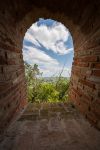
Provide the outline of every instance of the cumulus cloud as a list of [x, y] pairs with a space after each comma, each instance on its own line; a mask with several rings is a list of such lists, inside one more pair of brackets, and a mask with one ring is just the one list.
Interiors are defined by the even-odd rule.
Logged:
[[[43, 76], [50, 76], [54, 75], [55, 76], [59, 75], [62, 70], [63, 67], [55, 57], [55, 59], [50, 56], [48, 52], [51, 51], [55, 54], [64, 55], [69, 53], [74, 49], [72, 48], [67, 48], [66, 43], [66, 42], [68, 39], [69, 35], [70, 35], [68, 30], [66, 29], [64, 25], [55, 21], [54, 20], [50, 26], [45, 24], [40, 24], [39, 26], [38, 22], [34, 23], [27, 31], [25, 35], [24, 40], [25, 41], [23, 47], [23, 57], [25, 62], [26, 60], [29, 64], [34, 65], [35, 63], [39, 65], [39, 68], [42, 73], [43, 71]], [[65, 66], [63, 72], [62, 71], [62, 76], [70, 76], [71, 68], [67, 68], [67, 66]], [[47, 53], [42, 49], [44, 48], [47, 52]], [[28, 41], [31, 44], [27, 44]], [[43, 21], [44, 23], [44, 20]]]
[[[35, 63], [39, 65], [40, 68], [39, 68], [42, 73], [43, 71], [43, 76], [50, 76], [54, 75], [55, 76], [59, 75], [62, 70], [63, 66], [61, 66], [59, 62], [55, 59], [54, 59], [48, 55], [44, 52], [36, 48], [34, 48], [31, 46], [24, 46], [23, 49], [23, 55], [24, 61], [26, 61], [32, 65], [36, 64]], [[70, 71], [72, 70], [66, 67], [68, 66], [65, 66], [63, 72], [62, 71], [62, 76], [70, 76]]]
[[48, 55], [44, 52], [38, 49], [31, 46], [24, 46], [23, 49], [23, 56], [24, 60], [31, 63], [31, 64], [38, 63], [36, 62], [41, 63], [47, 63], [55, 65], [58, 65], [59, 64], [57, 60], [55, 59], [54, 59]]
[[39, 41], [47, 50], [51, 50], [55, 53], [59, 53], [57, 54], [63, 55], [68, 53], [73, 49], [68, 49], [66, 46], [65, 42], [67, 41], [69, 36], [69, 32], [65, 26], [61, 23], [59, 23], [55, 21], [54, 22], [52, 25], [53, 26], [47, 26], [44, 24], [43, 24], [39, 26], [38, 27], [38, 22], [35, 23], [30, 27], [25, 35], [25, 36], [24, 40], [29, 41], [35, 45], [36, 46], [40, 46]]

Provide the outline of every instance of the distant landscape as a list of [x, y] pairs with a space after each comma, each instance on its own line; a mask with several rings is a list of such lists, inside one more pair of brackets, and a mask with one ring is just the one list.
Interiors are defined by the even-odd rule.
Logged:
[[[55, 77], [42, 77], [43, 80], [48, 82], [53, 81], [55, 81], [59, 79], [59, 77], [57, 76]], [[60, 77], [66, 80], [70, 80], [70, 77], [62, 77], [62, 76]]]
[[25, 75], [27, 83], [27, 87], [28, 101], [32, 103], [35, 102], [39, 103], [44, 102], [53, 102], [51, 103], [57, 102], [61, 102], [68, 101], [68, 91], [70, 82], [70, 78], [68, 77], [63, 77], [61, 73], [57, 77], [53, 76], [49, 77], [43, 77], [43, 72], [40, 72], [40, 71], [37, 64], [34, 64], [34, 66], [32, 66], [26, 62], [25, 63]]

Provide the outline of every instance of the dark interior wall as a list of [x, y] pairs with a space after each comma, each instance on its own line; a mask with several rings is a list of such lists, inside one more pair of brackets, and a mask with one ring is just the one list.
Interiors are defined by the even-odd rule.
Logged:
[[32, 23], [36, 21], [40, 17], [56, 19], [58, 21], [62, 22], [70, 31], [72, 35], [74, 43], [75, 54], [73, 63], [71, 79], [70, 90], [70, 99], [79, 109], [96, 127], [100, 128], [100, 20], [100, 5], [99, 0], [93, 2], [88, 0], [75, 0], [77, 1], [69, 0], [65, 0], [61, 1], [55, 0], [51, 0], [45, 1], [47, 0], [39, 1], [41, 0], [36, 1], [32, 0], [31, 1], [27, 0], [4, 0], [0, 5], [0, 127], [1, 133], [5, 129], [13, 117], [18, 112], [27, 104], [26, 91], [26, 87], [24, 73], [24, 69], [22, 51], [22, 44], [25, 33]]
[[16, 21], [13, 15], [14, 11], [10, 12], [10, 9], [12, 9], [12, 5], [11, 3], [7, 4], [5, 0], [4, 5], [0, 4], [1, 5], [0, 12], [0, 133], [2, 133], [12, 119], [26, 104], [26, 87], [24, 75], [24, 69], [22, 51], [22, 38], [20, 38], [21, 33], [19, 34], [20, 31], [17, 30], [16, 25]]

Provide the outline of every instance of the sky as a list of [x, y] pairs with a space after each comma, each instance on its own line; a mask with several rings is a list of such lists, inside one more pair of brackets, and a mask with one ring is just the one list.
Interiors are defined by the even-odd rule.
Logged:
[[68, 29], [61, 23], [51, 19], [47, 19], [39, 18], [39, 20], [35, 23], [32, 24], [32, 25], [27, 31], [24, 37], [23, 44], [23, 59], [28, 63], [34, 66], [34, 64], [38, 64], [38, 68], [40, 69], [40, 72], [43, 72], [43, 77], [58, 76], [61, 72], [63, 69], [62, 76], [67, 77], [69, 77], [71, 73], [71, 70], [74, 52], [73, 43], [71, 35]]

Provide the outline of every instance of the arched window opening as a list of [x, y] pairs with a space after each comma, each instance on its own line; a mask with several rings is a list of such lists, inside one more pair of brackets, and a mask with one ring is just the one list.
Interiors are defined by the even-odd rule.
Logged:
[[57, 102], [68, 101], [68, 91], [70, 80], [72, 63], [73, 59], [74, 52], [73, 51], [73, 43], [71, 35], [68, 29], [61, 23], [51, 19], [45, 19], [41, 18], [29, 28], [26, 33], [23, 42], [23, 55], [25, 67], [25, 73], [27, 84], [27, 86], [28, 100], [32, 102]]

